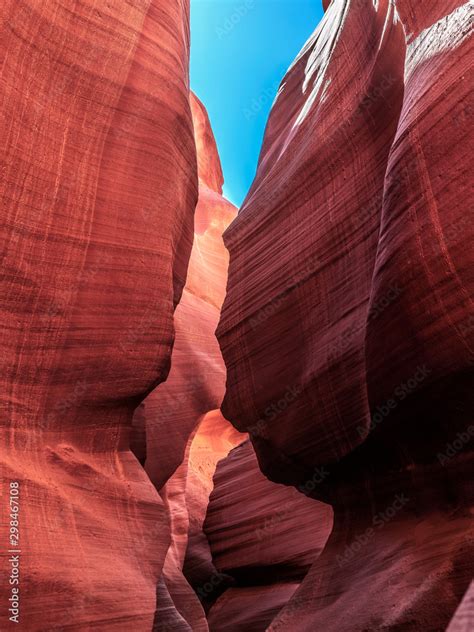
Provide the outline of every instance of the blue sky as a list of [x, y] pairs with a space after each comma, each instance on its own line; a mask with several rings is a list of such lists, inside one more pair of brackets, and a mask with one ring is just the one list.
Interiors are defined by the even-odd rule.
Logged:
[[253, 180], [268, 114], [279, 84], [289, 66], [322, 17], [323, 13], [321, 0], [191, 0], [191, 87], [207, 108], [218, 146], [225, 178], [224, 194], [237, 205], [241, 204]]

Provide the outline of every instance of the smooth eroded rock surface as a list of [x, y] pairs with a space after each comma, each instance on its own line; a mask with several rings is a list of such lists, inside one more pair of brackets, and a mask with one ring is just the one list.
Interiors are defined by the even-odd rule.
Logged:
[[274, 584], [270, 586], [258, 586], [230, 588], [223, 594], [212, 608], [209, 614], [209, 632], [263, 632], [281, 609], [294, 593], [299, 584], [295, 582]]
[[322, 22], [284, 77], [268, 122], [256, 177], [238, 216], [224, 236], [231, 255], [228, 290], [218, 334], [229, 374], [223, 412], [241, 431], [249, 431], [262, 469], [271, 479], [301, 487], [318, 471], [325, 473], [312, 491], [312, 497], [330, 501], [334, 508], [334, 528], [326, 546], [297, 591], [270, 626], [269, 631], [358, 630], [399, 630], [439, 632], [449, 624], [472, 579], [472, 436], [474, 335], [473, 316], [472, 189], [468, 189], [472, 123], [472, 4], [465, 2], [413, 2], [409, 0], [332, 0]]
[[260, 472], [252, 444], [247, 441], [232, 450], [227, 458], [219, 462], [214, 479], [214, 488], [211, 494], [204, 529], [210, 544], [214, 563], [219, 570], [248, 581], [257, 580], [272, 582], [278, 579], [301, 578], [323, 549], [332, 527], [332, 509], [328, 506], [304, 495], [308, 490], [298, 491], [294, 488], [272, 483]]
[[[201, 601], [205, 602], [209, 591], [203, 589], [216, 573], [202, 528], [216, 462], [244, 438], [218, 412], [225, 390], [226, 370], [215, 334], [225, 293], [228, 262], [228, 255], [221, 236], [236, 214], [236, 208], [222, 196], [223, 177], [218, 153], [208, 116], [203, 104], [191, 93], [191, 103], [198, 161], [199, 197], [195, 215], [194, 238], [185, 287], [174, 317], [176, 333], [168, 379], [149, 394], [135, 412], [132, 444], [137, 457], [143, 461], [146, 471], [165, 503], [171, 526], [171, 544], [166, 557], [159, 592], [167, 597], [158, 606], [154, 624], [155, 632], [180, 632], [189, 628], [195, 632], [208, 629]], [[186, 577], [182, 573], [186, 565]]]
[[141, 428], [146, 427], [146, 469], [156, 488], [160, 490], [183, 460], [185, 449], [191, 434], [197, 426], [202, 415], [220, 407], [225, 391], [226, 372], [215, 333], [225, 292], [227, 276], [228, 254], [222, 239], [222, 233], [236, 215], [236, 208], [221, 195], [223, 179], [215, 142], [207, 115], [201, 103], [193, 94], [191, 101], [198, 153], [199, 175], [199, 199], [195, 214], [194, 239], [186, 283], [181, 301], [175, 312], [176, 339], [174, 345], [170, 372], [166, 382], [151, 393], [137, 409], [135, 424], [139, 433]]
[[[227, 457], [219, 462], [214, 478], [214, 488], [210, 496], [204, 530], [209, 542], [214, 564], [221, 575], [233, 577], [234, 583], [213, 605], [209, 614], [209, 629], [218, 632], [226, 630], [264, 630], [290, 598], [322, 551], [332, 528], [332, 508], [307, 496], [318, 482], [316, 478], [300, 490], [271, 482], [260, 472], [252, 444], [246, 441], [231, 451]], [[240, 612], [236, 612], [240, 601]]]
[[[189, 8], [186, 1], [141, 0], [136, 3], [7, 1], [3, 3], [1, 21], [3, 55], [1, 68], [2, 140], [2, 351], [1, 466], [3, 483], [2, 498], [7, 498], [9, 481], [19, 481], [21, 564], [20, 628], [31, 632], [62, 629], [143, 630], [152, 628], [156, 605], [156, 588], [170, 538], [167, 516], [158, 494], [128, 447], [132, 413], [138, 402], [167, 375], [174, 333], [173, 312], [183, 290], [192, 242], [193, 217], [197, 198], [196, 158], [188, 90]], [[0, 629], [13, 629], [6, 607], [10, 593], [8, 581], [2, 581]], [[1, 575], [6, 578], [8, 560], [2, 556]], [[8, 539], [4, 521], [0, 536], [5, 547]]]
[[365, 338], [379, 234], [387, 159], [397, 130], [403, 97], [405, 48], [403, 28], [389, 0], [367, 2], [334, 2], [284, 78], [268, 122], [256, 178], [238, 216], [224, 236], [231, 255], [228, 290], [218, 334], [229, 374], [223, 412], [239, 429], [250, 431], [265, 473], [285, 480], [285, 470], [294, 460], [299, 467], [338, 461], [361, 444], [371, 421], [366, 385]]

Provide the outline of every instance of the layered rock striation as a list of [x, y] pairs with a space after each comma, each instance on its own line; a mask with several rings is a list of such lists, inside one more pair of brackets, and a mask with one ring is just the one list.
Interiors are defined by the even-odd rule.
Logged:
[[[185, 287], [174, 317], [176, 334], [171, 361], [171, 368], [166, 382], [153, 390], [137, 409], [134, 419], [133, 449], [165, 503], [171, 526], [171, 544], [167, 554], [158, 592], [158, 603], [154, 626], [155, 631], [207, 630], [205, 611], [201, 605], [211, 593], [204, 588], [216, 574], [208, 544], [202, 530], [215, 467], [218, 459], [227, 455], [228, 451], [244, 439], [220, 414], [219, 410], [225, 391], [226, 370], [215, 334], [227, 280], [228, 254], [222, 239], [223, 232], [235, 217], [237, 209], [222, 196], [223, 175], [215, 141], [207, 113], [203, 105], [195, 95], [190, 94], [198, 162], [199, 194], [194, 223], [194, 238]], [[185, 566], [189, 581], [182, 572]]]
[[170, 372], [166, 382], [150, 393], [137, 410], [135, 424], [137, 428], [146, 427], [146, 470], [157, 489], [161, 489], [183, 460], [186, 446], [201, 417], [207, 413], [220, 407], [225, 391], [226, 372], [215, 333], [225, 292], [227, 276], [228, 254], [222, 239], [223, 232], [236, 216], [236, 208], [222, 196], [223, 179], [219, 157], [207, 114], [201, 103], [195, 95], [191, 95], [191, 102], [198, 155], [199, 197], [194, 220], [194, 235], [186, 282], [181, 301], [176, 310], [174, 318], [176, 333]]
[[260, 471], [251, 442], [246, 441], [231, 451], [228, 457], [219, 462], [214, 479], [214, 488], [210, 496], [204, 530], [210, 545], [213, 562], [222, 577], [232, 577], [233, 583], [210, 609], [209, 625], [211, 632], [222, 632], [226, 630], [256, 632], [266, 629], [278, 612], [289, 600], [324, 547], [332, 527], [332, 508], [308, 497], [312, 484], [300, 490], [270, 482]]
[[0, 24], [4, 43], [1, 70], [2, 131], [2, 276], [1, 467], [4, 510], [0, 538], [13, 557], [3, 556], [1, 598], [0, 629], [51, 630], [153, 630], [157, 632], [355, 632], [455, 632], [472, 628], [474, 379], [473, 257], [469, 150], [472, 146], [472, 3], [461, 0], [323, 0], [325, 16], [284, 77], [268, 121], [256, 177], [240, 212], [222, 196], [223, 174], [206, 108], [189, 90], [189, 2], [146, 0], [132, 3], [5, 1]]
[[301, 487], [318, 471], [326, 473], [311, 494], [334, 505], [334, 528], [327, 545], [296, 592], [268, 630], [437, 630], [446, 628], [470, 583], [473, 555], [470, 513], [471, 503], [474, 326], [471, 321], [473, 288], [472, 223], [469, 219], [468, 124], [472, 110], [472, 71], [471, 4], [462, 1], [423, 3], [406, 0], [332, 0], [321, 23], [283, 79], [267, 125], [256, 178], [238, 216], [224, 236], [230, 255], [229, 283], [218, 334], [229, 375], [222, 413], [241, 431], [249, 432], [263, 472], [273, 480]]
[[[156, 588], [170, 540], [166, 510], [150, 480], [128, 448], [132, 415], [137, 403], [167, 375], [174, 334], [173, 313], [183, 290], [192, 243], [194, 211], [197, 199], [197, 167], [188, 85], [189, 9], [186, 1], [145, 0], [133, 3], [107, 3], [89, 0], [80, 4], [7, 0], [2, 7], [1, 28], [4, 53], [1, 66], [2, 136], [2, 353], [1, 462], [4, 517], [11, 483], [19, 489], [19, 540], [10, 540], [11, 549], [20, 549], [20, 627], [31, 632], [62, 629], [151, 630], [156, 610]], [[11, 587], [5, 579], [1, 589], [0, 629], [9, 630], [17, 625], [7, 607]], [[8, 521], [3, 519], [0, 533], [4, 552], [9, 540]], [[10, 566], [6, 554], [1, 561], [2, 578], [8, 577]]]

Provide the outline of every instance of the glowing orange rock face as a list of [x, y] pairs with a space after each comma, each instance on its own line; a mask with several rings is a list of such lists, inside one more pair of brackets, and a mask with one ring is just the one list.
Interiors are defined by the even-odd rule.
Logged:
[[[165, 500], [171, 520], [172, 541], [163, 570], [163, 582], [176, 611], [174, 617], [175, 623], [179, 622], [178, 611], [183, 617], [183, 612], [187, 612], [185, 619], [193, 630], [207, 629], [205, 614], [201, 602], [206, 606], [207, 602], [215, 600], [217, 594], [227, 587], [215, 565], [203, 527], [213, 483], [213, 477], [218, 461], [227, 456], [230, 450], [243, 441], [247, 436], [238, 433], [228, 421], [224, 419], [219, 410], [214, 410], [203, 416], [188, 442], [182, 463], [162, 489], [161, 494]], [[163, 613], [170, 619], [170, 610], [158, 602], [157, 621], [161, 621]]]
[[198, 171], [200, 184], [214, 191], [221, 195], [224, 180], [219, 155], [208, 114], [203, 104], [193, 92], [190, 97], [195, 136], [198, 166]]
[[[224, 237], [231, 252], [230, 286], [218, 332], [230, 375], [223, 408], [233, 427], [220, 412], [227, 371], [214, 335], [226, 289], [228, 255], [221, 236], [237, 213], [222, 195], [223, 173], [206, 110], [188, 88], [188, 1], [142, 0], [131, 3], [81, 2], [72, 10], [63, 3], [4, 0], [1, 25], [5, 55], [1, 66], [3, 235], [1, 472], [19, 524], [19, 540], [2, 521], [0, 541], [20, 550], [21, 629], [183, 630], [227, 632], [396, 630], [435, 632], [449, 624], [456, 631], [472, 618], [472, 589], [459, 606], [472, 576], [473, 317], [472, 222], [467, 218], [470, 168], [466, 142], [473, 111], [470, 89], [470, 4], [461, 0], [323, 0], [326, 17], [287, 73], [270, 116], [256, 179], [241, 212]], [[7, 608], [0, 609], [0, 630], [14, 628]], [[248, 432], [264, 473], [287, 486], [272, 483], [259, 472]], [[11, 587], [3, 581], [0, 598], [7, 605]], [[320, 498], [334, 506], [334, 527], [328, 540], [332, 513]]]
[[[195, 631], [206, 629], [205, 617], [198, 598], [183, 576], [185, 555], [205, 562], [206, 570], [196, 570], [196, 563], [188, 563], [190, 576], [196, 577], [196, 584], [205, 583], [213, 568], [208, 547], [202, 540], [202, 529], [216, 461], [246, 437], [236, 431], [218, 412], [225, 390], [226, 370], [215, 334], [226, 289], [228, 254], [221, 235], [236, 215], [236, 208], [222, 196], [223, 177], [216, 145], [206, 110], [193, 93], [191, 101], [198, 161], [199, 199], [195, 215], [194, 240], [182, 299], [175, 312], [176, 335], [168, 379], [146, 398], [135, 413], [135, 450], [145, 462], [146, 471], [165, 501], [171, 522], [171, 545], [167, 555], [159, 588], [156, 621], [163, 625], [179, 625], [182, 615]], [[142, 438], [142, 447], [137, 446], [138, 436]]]
[[236, 215], [236, 208], [221, 195], [223, 180], [219, 158], [207, 114], [198, 99], [192, 94], [191, 101], [198, 153], [199, 177], [199, 199], [195, 215], [194, 241], [187, 274], [187, 278], [181, 301], [175, 312], [176, 337], [173, 350], [171, 368], [166, 384], [160, 386], [147, 397], [137, 411], [137, 424], [146, 423], [146, 469], [157, 489], [161, 488], [182, 461], [188, 439], [196, 428], [202, 415], [219, 408], [225, 391], [226, 370], [215, 335], [227, 282], [228, 254], [222, 239], [223, 232]]

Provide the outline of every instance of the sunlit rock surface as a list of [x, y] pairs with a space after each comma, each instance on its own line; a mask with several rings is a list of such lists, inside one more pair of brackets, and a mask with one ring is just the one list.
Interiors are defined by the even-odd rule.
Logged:
[[[1, 5], [2, 57], [0, 92], [2, 104], [2, 343], [2, 503], [7, 497], [9, 481], [19, 481], [21, 566], [20, 630], [144, 630], [152, 628], [156, 602], [156, 587], [170, 539], [167, 516], [158, 494], [127, 445], [133, 409], [148, 391], [167, 376], [174, 333], [173, 312], [183, 289], [192, 242], [193, 218], [197, 197], [196, 157], [188, 89], [189, 19], [187, 2], [148, 0], [132, 3], [87, 1], [80, 3], [17, 1], [7, 0]], [[2, 555], [0, 629], [14, 629], [16, 624], [8, 619], [7, 556]], [[0, 533], [4, 554], [9, 539], [3, 519]]]
[[399, 123], [404, 87], [404, 33], [392, 5], [385, 1], [376, 9], [371, 1], [359, 4], [335, 1], [284, 78], [267, 124], [257, 175], [236, 221], [226, 230], [225, 241], [231, 253], [228, 291], [218, 332], [228, 371], [228, 384], [222, 412], [242, 430], [250, 428], [265, 471], [276, 477], [285, 477], [285, 460], [310, 467], [342, 458], [363, 442], [370, 420], [366, 386], [365, 334], [378, 241], [387, 160]]
[[[155, 631], [183, 630], [204, 631], [208, 629], [205, 613], [209, 602], [213, 602], [232, 579], [218, 572], [213, 561], [208, 541], [203, 530], [203, 526], [217, 462], [246, 437], [236, 431], [230, 423], [216, 410], [204, 415], [188, 441], [182, 462], [160, 492], [169, 515], [171, 527], [171, 544], [166, 557], [158, 595], [158, 606], [154, 627]], [[163, 600], [159, 599], [161, 593]]]
[[226, 457], [232, 449], [246, 439], [247, 435], [239, 433], [217, 410], [204, 415], [191, 442], [189, 455], [187, 496], [186, 500], [189, 514], [188, 547], [184, 564], [184, 574], [193, 587], [206, 610], [216, 599], [220, 593], [233, 583], [232, 578], [225, 575], [216, 568], [207, 537], [203, 527], [208, 509], [209, 497], [213, 488], [213, 478], [218, 462]]
[[158, 490], [162, 487], [183, 460], [186, 445], [201, 416], [212, 410], [219, 408], [225, 391], [226, 372], [215, 333], [225, 292], [227, 276], [228, 254], [222, 240], [222, 233], [236, 215], [236, 208], [221, 195], [223, 181], [220, 163], [207, 115], [201, 104], [193, 94], [191, 102], [196, 134], [199, 166], [199, 199], [195, 214], [194, 239], [186, 283], [181, 301], [175, 312], [176, 337], [173, 351], [171, 368], [167, 381], [152, 392], [138, 408], [136, 423], [138, 427], [146, 426], [146, 470]]
[[270, 626], [269, 630], [315, 631], [405, 630], [438, 632], [447, 626], [467, 589], [472, 575], [472, 438], [474, 325], [472, 315], [473, 279], [472, 223], [468, 151], [472, 136], [472, 71], [471, 4], [460, 2], [413, 2], [406, 0], [332, 0], [322, 22], [284, 77], [268, 122], [256, 177], [238, 217], [224, 235], [230, 254], [229, 284], [218, 335], [229, 375], [223, 413], [240, 430], [249, 432], [263, 471], [273, 480], [300, 487], [320, 468], [326, 473], [311, 495], [334, 506], [334, 529], [326, 546], [297, 591]]
[[[199, 199], [195, 214], [194, 239], [186, 282], [181, 301], [175, 312], [176, 336], [172, 355], [170, 372], [167, 381], [153, 390], [136, 411], [132, 444], [137, 455], [144, 463], [146, 471], [165, 502], [171, 525], [171, 544], [166, 559], [158, 596], [158, 607], [155, 620], [155, 630], [177, 631], [191, 629], [197, 632], [207, 629], [204, 611], [200, 603], [200, 588], [212, 578], [215, 572], [208, 545], [202, 530], [216, 462], [245, 437], [236, 431], [218, 412], [225, 390], [226, 370], [215, 334], [226, 289], [228, 254], [221, 235], [236, 215], [236, 208], [222, 196], [223, 177], [217, 149], [208, 116], [202, 103], [192, 93], [191, 101], [198, 161]], [[184, 561], [189, 581], [183, 575]]]

